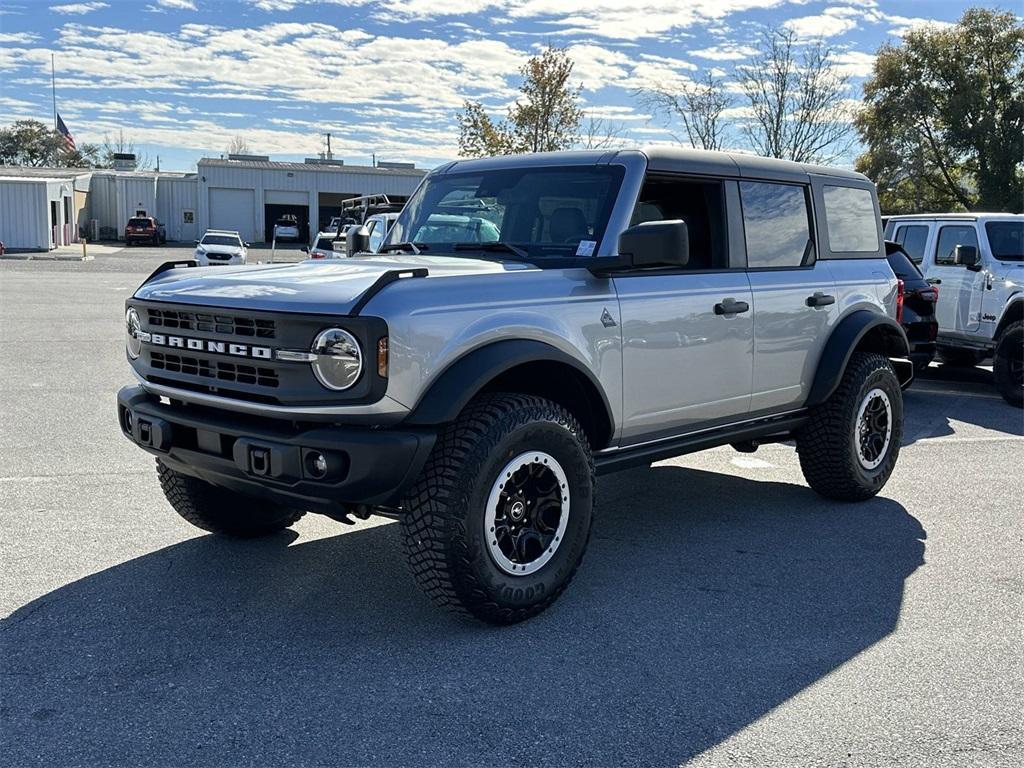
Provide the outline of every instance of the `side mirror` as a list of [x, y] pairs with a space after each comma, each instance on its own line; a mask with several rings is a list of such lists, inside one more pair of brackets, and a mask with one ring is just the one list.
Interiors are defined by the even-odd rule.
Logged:
[[197, 245], [201, 244], [200, 243], [200, 240], [196, 240], [193, 242]]
[[368, 251], [369, 249], [369, 239], [370, 235], [369, 230], [364, 226], [360, 225], [350, 228], [346, 235], [346, 256], [351, 257], [358, 253]]
[[954, 263], [975, 270], [980, 269], [980, 257], [976, 246], [962, 245], [956, 245], [954, 252]]
[[637, 268], [642, 268], [659, 266], [682, 267], [687, 265], [689, 258], [689, 241], [687, 224], [681, 220], [665, 220], [641, 223], [622, 232], [618, 240], [618, 251], [621, 256], [626, 257], [628, 265]]

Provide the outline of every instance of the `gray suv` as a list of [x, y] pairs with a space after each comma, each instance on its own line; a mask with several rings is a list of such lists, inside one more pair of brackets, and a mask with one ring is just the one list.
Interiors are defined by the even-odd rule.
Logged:
[[406, 555], [417, 581], [436, 602], [487, 621], [512, 624], [541, 612], [566, 588], [583, 557], [593, 522], [595, 476], [721, 445], [752, 452], [759, 444], [793, 440], [809, 486], [831, 500], [869, 499], [884, 486], [898, 457], [903, 417], [901, 390], [913, 377], [905, 334], [894, 318], [898, 284], [886, 261], [874, 186], [860, 174], [739, 155], [660, 148], [648, 150], [558, 153], [453, 162], [426, 176], [378, 250], [340, 261], [198, 271], [191, 262], [169, 262], [155, 272], [126, 304], [127, 356], [138, 383], [118, 394], [118, 421], [125, 436], [155, 456], [165, 496], [180, 515], [202, 529], [234, 536], [262, 536], [292, 525], [308, 510], [348, 523], [375, 513], [400, 519]]

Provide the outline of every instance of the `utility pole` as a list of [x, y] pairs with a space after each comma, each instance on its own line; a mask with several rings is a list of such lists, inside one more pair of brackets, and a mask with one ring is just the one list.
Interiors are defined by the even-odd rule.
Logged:
[[51, 52], [51, 81], [52, 89], [53, 111], [53, 122], [54, 130], [57, 131], [57, 113], [56, 102], [55, 79], [55, 54]]

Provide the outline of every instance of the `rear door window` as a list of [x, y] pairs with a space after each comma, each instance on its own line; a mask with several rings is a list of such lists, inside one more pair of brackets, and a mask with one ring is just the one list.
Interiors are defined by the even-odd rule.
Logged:
[[894, 240], [901, 245], [915, 263], [920, 264], [924, 259], [929, 231], [928, 225], [901, 225], [896, 231]]
[[749, 269], [770, 268], [795, 268], [811, 263], [814, 255], [814, 244], [811, 232], [807, 188], [799, 185], [759, 182], [739, 182]]
[[835, 253], [868, 253], [877, 252], [879, 245], [877, 220], [871, 192], [867, 189], [829, 185], [824, 185], [823, 190], [826, 223], [830, 250]]

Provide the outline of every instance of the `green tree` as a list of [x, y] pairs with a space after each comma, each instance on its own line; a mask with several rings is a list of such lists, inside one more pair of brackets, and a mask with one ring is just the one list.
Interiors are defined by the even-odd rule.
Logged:
[[0, 164], [28, 166], [60, 166], [66, 150], [65, 139], [52, 128], [37, 120], [20, 120], [0, 130]]
[[540, 54], [529, 59], [520, 71], [523, 78], [519, 100], [510, 108], [504, 120], [495, 122], [479, 102], [467, 101], [459, 115], [460, 134], [459, 141], [460, 155], [471, 157], [560, 150], [570, 148], [578, 141], [584, 113], [580, 106], [580, 87], [569, 84], [574, 63], [564, 49], [549, 47]]
[[1020, 212], [1024, 206], [1024, 27], [1012, 13], [979, 8], [968, 9], [956, 25], [946, 28], [927, 27], [908, 33], [901, 45], [886, 45], [878, 52], [872, 77], [864, 84], [865, 105], [856, 122], [867, 151], [858, 159], [857, 168], [878, 181], [882, 209], [889, 213], [960, 209]]

